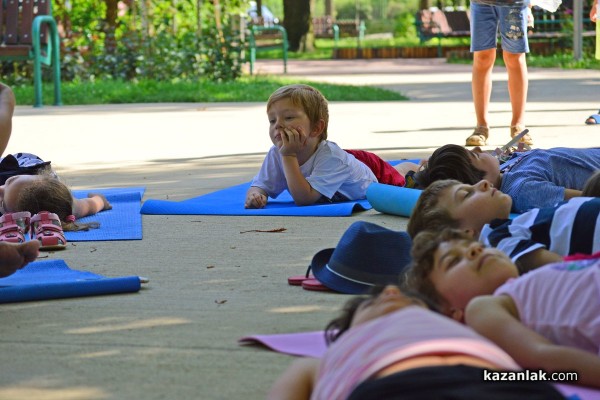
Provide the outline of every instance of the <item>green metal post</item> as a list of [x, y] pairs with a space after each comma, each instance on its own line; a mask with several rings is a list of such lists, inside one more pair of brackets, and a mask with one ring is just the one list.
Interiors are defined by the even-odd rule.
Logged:
[[282, 46], [283, 48], [283, 54], [284, 70], [284, 74], [287, 74], [287, 70], [288, 46], [287, 32], [285, 28], [283, 26], [275, 25], [279, 27], [282, 34], [283, 40]]
[[364, 41], [366, 29], [366, 25], [364, 21], [361, 21], [359, 25], [359, 39], [361, 42]]
[[[60, 62], [60, 46], [56, 22], [52, 16], [48, 15], [42, 15], [35, 18], [32, 25], [32, 40], [34, 68], [34, 90], [35, 96], [34, 103], [34, 107], [42, 107], [42, 77], [41, 64], [43, 63], [53, 68], [54, 88], [54, 105], [62, 105], [60, 85], [61, 85]], [[41, 52], [41, 44], [40, 40], [41, 28], [43, 24], [47, 25], [49, 38], [47, 52], [44, 57]]]
[[277, 30], [281, 32], [282, 38], [282, 49], [283, 55], [284, 73], [287, 73], [287, 69], [288, 49], [289, 46], [287, 36], [287, 32], [283, 26], [279, 25], [274, 25], [269, 27], [257, 26], [255, 25], [251, 27], [250, 34], [250, 74], [252, 76], [254, 68], [254, 64], [256, 60], [256, 53], [257, 49], [256, 40], [256, 33], [262, 31]]
[[338, 47], [339, 37], [340, 39], [339, 25], [335, 24], [333, 24], [332, 29], [333, 29], [334, 37], [334, 48], [336, 48]]

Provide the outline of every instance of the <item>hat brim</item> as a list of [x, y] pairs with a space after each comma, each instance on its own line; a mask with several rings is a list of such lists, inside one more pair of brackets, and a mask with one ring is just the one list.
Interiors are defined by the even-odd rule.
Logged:
[[324, 285], [331, 289], [341, 293], [350, 294], [363, 294], [369, 290], [371, 286], [360, 282], [353, 281], [336, 273], [328, 267], [328, 263], [335, 249], [333, 248], [327, 248], [316, 253], [311, 262], [311, 270], [314, 276]]

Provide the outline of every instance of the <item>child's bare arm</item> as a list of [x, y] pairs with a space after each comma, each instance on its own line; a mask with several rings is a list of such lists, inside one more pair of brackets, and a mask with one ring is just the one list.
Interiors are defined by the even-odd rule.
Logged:
[[80, 199], [74, 199], [74, 212], [76, 218], [80, 218], [94, 214], [101, 211], [106, 210], [112, 209], [112, 207], [104, 195], [96, 193], [89, 193], [88, 198]]
[[282, 157], [284, 173], [285, 175], [289, 191], [296, 205], [308, 205], [313, 204], [319, 200], [322, 196], [322, 194], [313, 188], [302, 174], [298, 161], [296, 156], [284, 155]]
[[269, 392], [267, 399], [270, 400], [308, 400], [311, 395], [319, 363], [319, 359], [309, 358], [302, 358], [293, 362], [288, 368], [276, 381]]
[[581, 197], [582, 195], [582, 191], [573, 189], [565, 189], [564, 196], [564, 200], [568, 200], [575, 197]]
[[557, 345], [522, 324], [518, 317], [518, 313], [512, 299], [508, 296], [480, 296], [470, 302], [465, 311], [465, 319], [467, 324], [481, 334], [494, 342], [507, 352], [522, 368], [541, 369], [548, 372], [559, 371], [573, 371], [578, 373], [578, 384], [600, 387], [600, 382], [597, 378], [600, 374], [600, 357], [593, 353], [570, 347]]
[[251, 186], [248, 190], [246, 196], [245, 204], [245, 208], [253, 208], [251, 209], [263, 208], [267, 204], [268, 196], [266, 192], [262, 189], [258, 187]]
[[562, 261], [563, 257], [558, 254], [543, 248], [540, 248], [524, 255], [517, 260], [516, 264], [518, 267], [521, 274], [532, 270], [547, 264]]

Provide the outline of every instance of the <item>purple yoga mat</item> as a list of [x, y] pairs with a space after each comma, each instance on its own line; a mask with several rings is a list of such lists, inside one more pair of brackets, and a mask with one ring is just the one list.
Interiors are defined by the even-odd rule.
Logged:
[[268, 335], [256, 335], [246, 336], [239, 339], [239, 343], [245, 345], [255, 345], [257, 344], [265, 346], [274, 351], [295, 356], [304, 356], [318, 358], [322, 357], [327, 348], [323, 331], [314, 331], [308, 332]]

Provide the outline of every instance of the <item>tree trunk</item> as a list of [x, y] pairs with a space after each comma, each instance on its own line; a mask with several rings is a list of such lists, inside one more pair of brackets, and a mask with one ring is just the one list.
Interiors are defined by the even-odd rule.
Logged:
[[325, 15], [328, 16], [333, 16], [333, 0], [325, 0]]
[[221, 45], [221, 53], [225, 59], [225, 57], [227, 52], [225, 42], [221, 20], [221, 8], [219, 0], [213, 0], [214, 9], [215, 25], [217, 29], [218, 39]]
[[106, 7], [105, 28], [105, 38], [104, 42], [105, 50], [105, 54], [110, 55], [114, 55], [116, 52], [116, 41], [115, 34], [117, 22], [118, 6], [118, 0], [105, 0], [107, 8]]
[[149, 34], [149, 9], [148, 5], [147, 0], [143, 0], [139, 1], [141, 23], [142, 29], [142, 37], [145, 44], [148, 40]]
[[202, 4], [203, 0], [197, 0], [196, 4], [197, 10], [197, 32], [198, 38], [200, 38], [201, 40], [202, 34]]
[[284, 26], [287, 32], [290, 51], [298, 51], [302, 48], [305, 49], [312, 45], [312, 40], [308, 40], [308, 35], [311, 28], [311, 0], [284, 0], [283, 2], [284, 10]]

